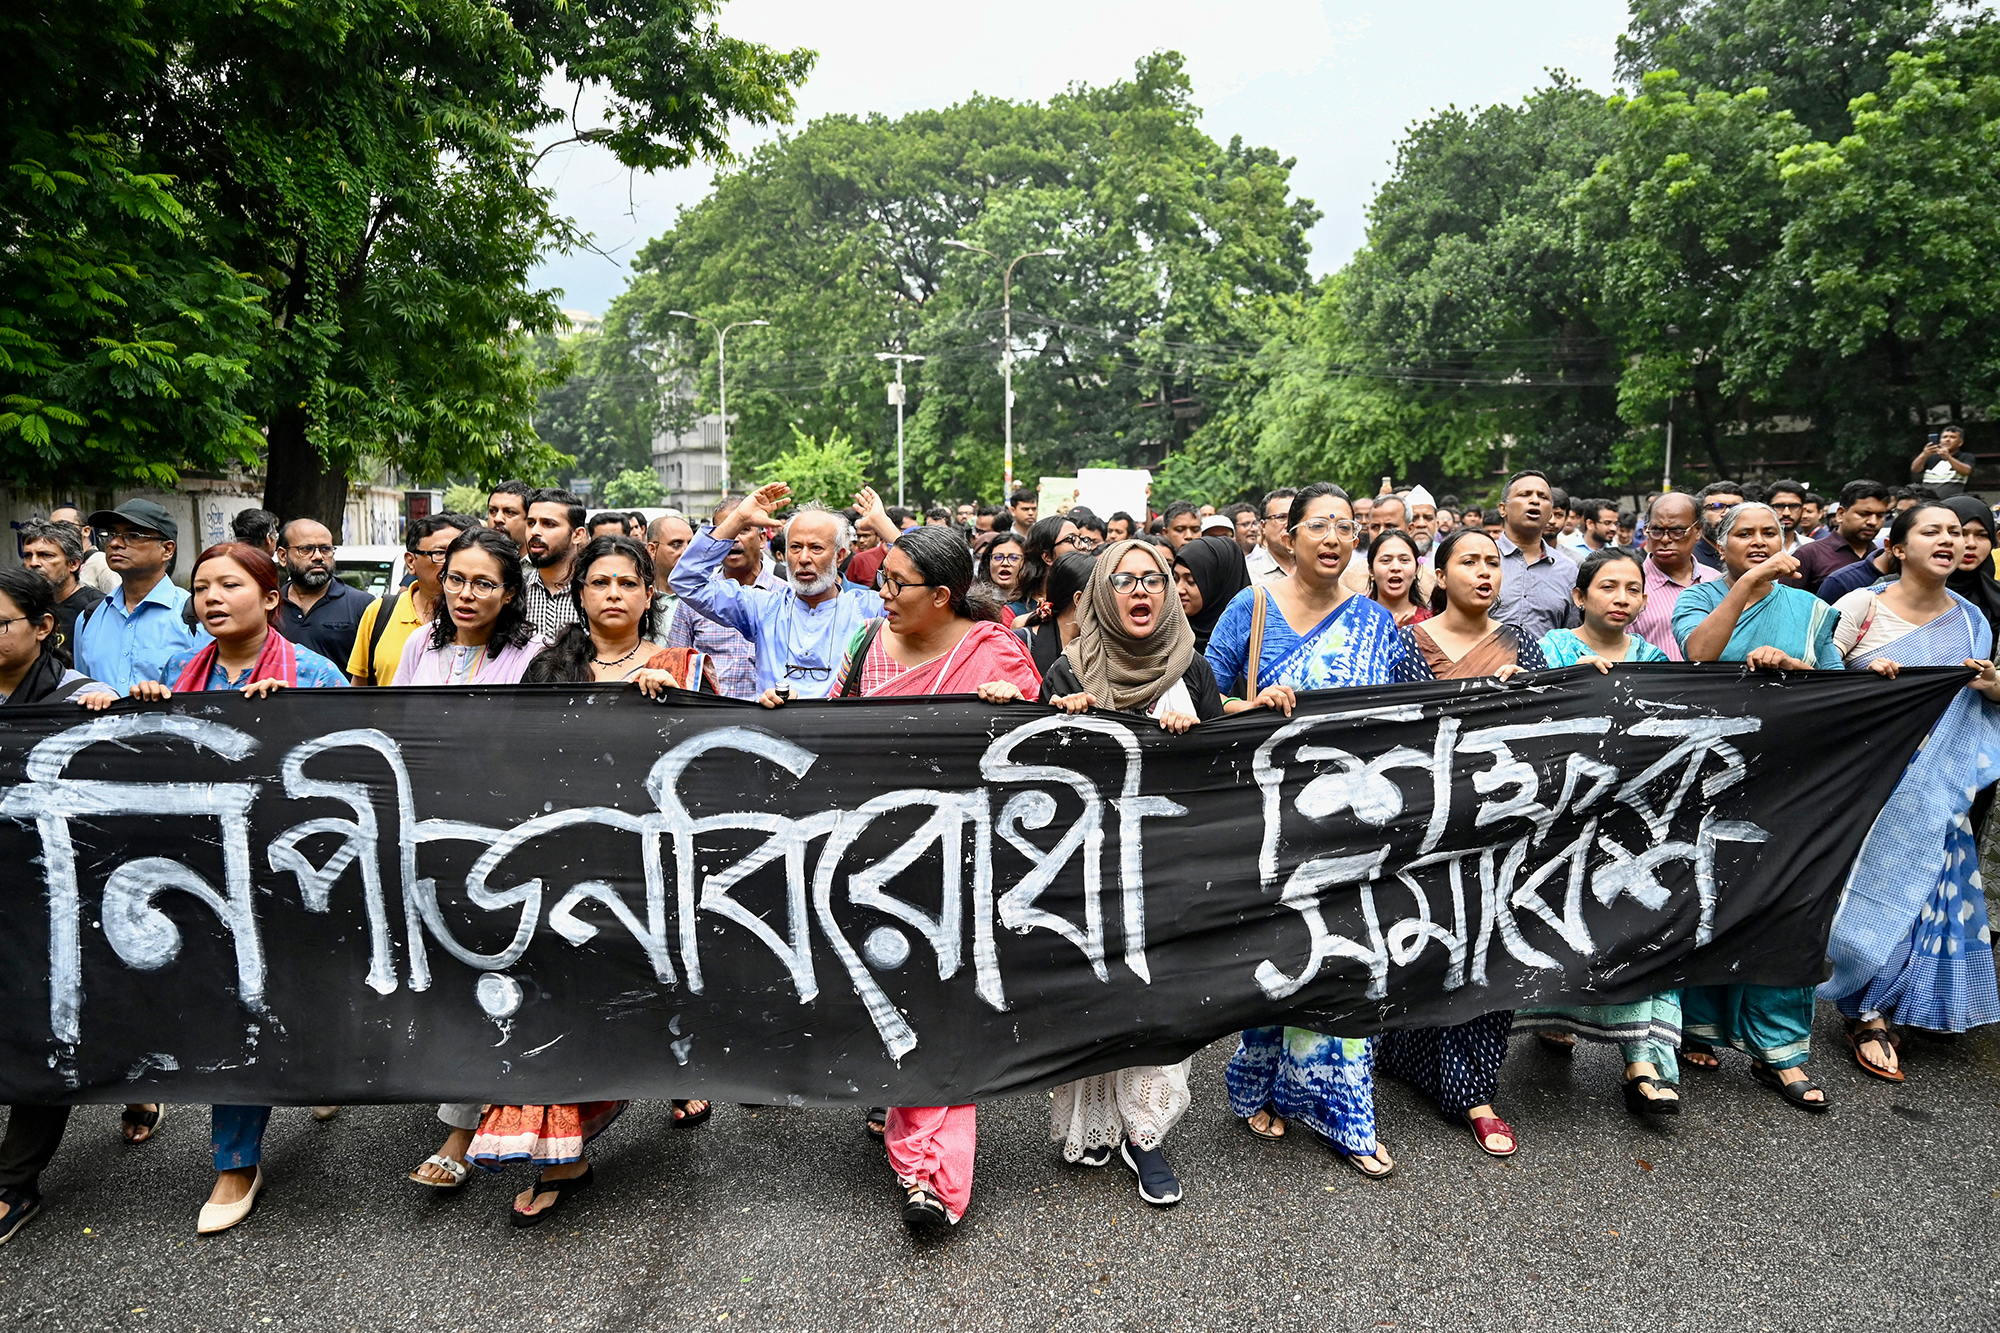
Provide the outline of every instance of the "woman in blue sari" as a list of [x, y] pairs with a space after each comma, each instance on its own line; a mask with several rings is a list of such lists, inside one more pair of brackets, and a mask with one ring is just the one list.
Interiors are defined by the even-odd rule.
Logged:
[[[1213, 630], [1205, 654], [1230, 712], [1269, 706], [1290, 716], [1298, 691], [1389, 683], [1404, 649], [1393, 616], [1379, 604], [1341, 587], [1340, 578], [1354, 554], [1359, 532], [1348, 495], [1337, 486], [1317, 482], [1294, 495], [1287, 518], [1296, 558], [1293, 573], [1277, 582], [1242, 590], [1231, 602]], [[1364, 1038], [1340, 1038], [1298, 1028], [1269, 1027], [1245, 1031], [1226, 1072], [1231, 1107], [1253, 1133], [1270, 1140], [1284, 1136], [1286, 1118], [1301, 1120], [1359, 1173], [1375, 1180], [1390, 1176], [1396, 1163], [1375, 1136], [1372, 1042]]]
[[1950, 1033], [2000, 1021], [2000, 994], [1969, 814], [1975, 792], [2000, 773], [2000, 715], [1987, 700], [2000, 694], [2000, 680], [1991, 673], [1992, 631], [1984, 611], [1946, 586], [1962, 563], [1964, 537], [1957, 505], [1920, 504], [1898, 515], [1885, 544], [1899, 577], [1847, 594], [1834, 604], [1840, 618], [1833, 638], [1849, 669], [1870, 669], [1892, 679], [1901, 667], [1966, 665], [1982, 671], [1981, 679], [1956, 697], [1913, 758], [1857, 857], [1833, 924], [1827, 951], [1835, 972], [1818, 990], [1848, 1018], [1848, 1039], [1861, 1070], [1884, 1081], [1903, 1083], [1897, 1024]]
[[[1743, 662], [1752, 670], [1837, 670], [1844, 666], [1832, 636], [1839, 617], [1834, 608], [1810, 593], [1777, 582], [1798, 569], [1798, 561], [1782, 550], [1783, 532], [1775, 511], [1762, 503], [1742, 503], [1727, 511], [1718, 530], [1726, 577], [1683, 590], [1675, 604], [1671, 625], [1687, 662]], [[1752, 1056], [1754, 1077], [1803, 1110], [1818, 1113], [1829, 1109], [1826, 1094], [1806, 1074], [1815, 998], [1812, 987], [1728, 986], [1688, 987], [1683, 993], [1683, 1062], [1702, 1068], [1716, 1068], [1715, 1044], [1727, 1044]]]

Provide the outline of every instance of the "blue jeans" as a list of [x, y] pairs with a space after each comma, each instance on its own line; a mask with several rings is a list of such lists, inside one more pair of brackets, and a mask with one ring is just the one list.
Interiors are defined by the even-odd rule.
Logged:
[[272, 1107], [266, 1106], [217, 1105], [211, 1107], [213, 1164], [216, 1171], [250, 1168], [258, 1164], [261, 1154], [261, 1143]]

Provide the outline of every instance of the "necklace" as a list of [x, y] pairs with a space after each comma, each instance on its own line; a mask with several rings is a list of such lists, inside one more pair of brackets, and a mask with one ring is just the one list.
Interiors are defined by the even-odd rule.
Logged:
[[593, 661], [596, 665], [606, 667], [615, 667], [630, 659], [646, 644], [642, 638], [633, 648], [620, 658], [609, 661], [594, 656]]

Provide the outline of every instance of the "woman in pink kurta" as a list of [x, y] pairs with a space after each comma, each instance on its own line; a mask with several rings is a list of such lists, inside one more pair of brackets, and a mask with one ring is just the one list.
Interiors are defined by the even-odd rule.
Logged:
[[[1012, 686], [993, 695], [996, 702], [1039, 692], [1040, 677], [1027, 646], [999, 622], [999, 604], [974, 587], [971, 553], [954, 529], [918, 528], [904, 534], [883, 561], [881, 586], [884, 614], [858, 631], [838, 672], [836, 697], [882, 697], [988, 693], [992, 685]], [[976, 1106], [892, 1107], [886, 1113], [885, 1142], [892, 1167], [906, 1194], [901, 1213], [907, 1225], [920, 1230], [957, 1223], [969, 1203], [976, 1145]]]

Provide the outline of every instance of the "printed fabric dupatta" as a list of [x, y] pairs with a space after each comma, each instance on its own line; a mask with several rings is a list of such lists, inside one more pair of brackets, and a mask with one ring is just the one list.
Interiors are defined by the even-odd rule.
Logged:
[[[1977, 854], [1967, 816], [1976, 790], [2000, 778], [2000, 711], [1970, 688], [1959, 691], [1917, 753], [1867, 835], [1842, 894], [1827, 948], [1834, 973], [1818, 992], [1844, 1009], [1894, 1009], [1897, 1019], [1934, 1030], [1957, 1031], [2000, 1020], [1993, 953], [1987, 940]], [[1991, 650], [1992, 632], [1980, 610], [1954, 592], [1952, 611], [1848, 663], [1849, 669], [1865, 669], [1879, 657], [1907, 667], [1957, 666], [1969, 658], [1983, 661]]]
[[[242, 685], [268, 679], [279, 679], [286, 687], [296, 687], [298, 683], [298, 664], [295, 648], [273, 627], [268, 631], [257, 661]], [[216, 663], [217, 643], [211, 639], [190, 661], [172, 687], [175, 693], [205, 691]]]
[[[1366, 623], [1350, 624], [1350, 612], [1376, 605], [1357, 595], [1349, 597], [1303, 637], [1267, 671], [1257, 671], [1254, 660], [1250, 665], [1258, 686], [1282, 684], [1305, 690], [1341, 687], [1387, 680], [1387, 664], [1393, 662], [1401, 645], [1392, 618], [1383, 613], [1391, 631], [1385, 636], [1370, 635]], [[1259, 598], [1260, 603], [1268, 602], [1268, 613], [1282, 614], [1274, 599]], [[1382, 658], [1380, 668], [1363, 659]]]

